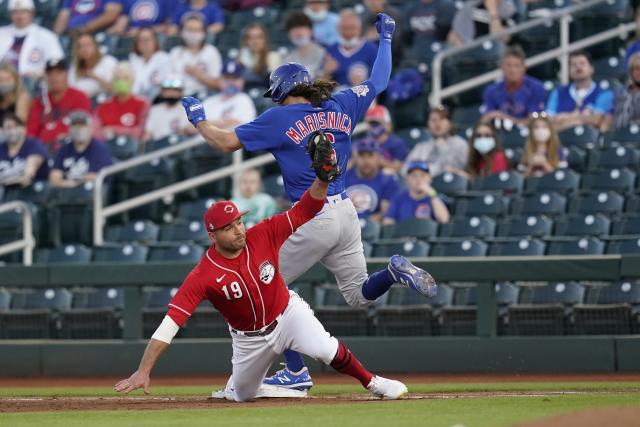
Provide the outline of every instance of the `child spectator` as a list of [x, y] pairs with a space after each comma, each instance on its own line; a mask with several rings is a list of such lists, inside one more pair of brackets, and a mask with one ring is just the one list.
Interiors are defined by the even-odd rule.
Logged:
[[525, 176], [540, 176], [553, 171], [559, 168], [566, 168], [567, 164], [563, 150], [561, 146], [557, 132], [552, 122], [546, 113], [534, 113], [528, 123], [529, 135], [524, 150], [524, 154], [521, 163], [518, 168]]

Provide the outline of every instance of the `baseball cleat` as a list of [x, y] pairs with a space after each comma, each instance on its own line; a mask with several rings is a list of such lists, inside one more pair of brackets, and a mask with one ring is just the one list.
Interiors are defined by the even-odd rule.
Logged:
[[395, 281], [411, 288], [425, 296], [430, 298], [437, 295], [437, 285], [434, 278], [426, 271], [415, 266], [408, 260], [404, 257], [399, 255], [393, 255], [390, 259], [388, 270]]
[[296, 373], [291, 372], [286, 366], [283, 370], [277, 371], [274, 375], [263, 380], [263, 384], [274, 386], [287, 389], [304, 390], [310, 389], [313, 385], [313, 383], [307, 367], [304, 367], [303, 369]]
[[393, 380], [378, 376], [374, 376], [369, 384], [366, 388], [375, 396], [384, 399], [393, 400], [401, 398], [404, 395], [408, 393], [407, 387], [399, 381]]
[[[307, 390], [300, 390], [290, 389], [262, 384], [260, 385], [255, 398], [307, 398]], [[225, 387], [227, 388], [212, 392], [211, 397], [215, 399], [224, 399], [235, 402], [234, 391], [233, 387]]]

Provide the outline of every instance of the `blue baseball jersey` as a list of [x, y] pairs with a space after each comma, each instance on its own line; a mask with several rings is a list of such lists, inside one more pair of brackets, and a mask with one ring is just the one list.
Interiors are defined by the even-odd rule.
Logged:
[[408, 191], [404, 191], [394, 197], [391, 201], [385, 217], [393, 219], [397, 222], [414, 218], [435, 219], [435, 215], [432, 207], [431, 197], [427, 196], [417, 200], [411, 197]]
[[124, 7], [123, 14], [127, 15], [129, 19], [129, 28], [138, 28], [161, 24], [165, 22], [169, 14], [171, 7], [169, 0], [123, 0], [122, 2]]
[[78, 180], [90, 173], [97, 173], [100, 169], [113, 164], [110, 148], [105, 144], [95, 140], [92, 141], [83, 152], [76, 151], [75, 146], [71, 143], [62, 146], [54, 158], [52, 169], [63, 171], [64, 179], [74, 180]]
[[67, 23], [68, 28], [76, 28], [81, 27], [100, 16], [104, 11], [105, 5], [110, 3], [121, 4], [121, 0], [64, 0], [63, 9], [70, 9], [70, 16], [68, 24]]
[[359, 218], [365, 219], [380, 211], [380, 202], [383, 200], [391, 200], [396, 193], [399, 185], [396, 178], [393, 176], [384, 174], [380, 171], [377, 175], [370, 179], [361, 178], [357, 175], [355, 167], [346, 172], [345, 179], [346, 191], [354, 206], [358, 214]]
[[368, 75], [370, 75], [375, 60], [377, 55], [377, 49], [376, 45], [369, 41], [364, 41], [362, 45], [358, 50], [348, 52], [341, 48], [339, 44], [336, 44], [327, 48], [327, 53], [335, 59], [339, 65], [338, 69], [332, 74], [332, 79], [342, 85], [349, 85], [349, 74], [353, 67], [364, 67], [368, 71]]
[[485, 89], [483, 96], [483, 107], [486, 112], [496, 111], [500, 111], [513, 117], [521, 119], [526, 118], [532, 113], [544, 110], [547, 94], [542, 83], [538, 80], [529, 76], [525, 76], [521, 86], [512, 92], [509, 91], [504, 81], [493, 84]]
[[[336, 153], [340, 169], [345, 171], [351, 154], [351, 135], [356, 124], [360, 121], [376, 95], [373, 83], [366, 81], [359, 85], [337, 93], [318, 107], [306, 103], [275, 107], [266, 111], [254, 120], [235, 129], [236, 134], [244, 148], [249, 151], [265, 150], [273, 154], [279, 164], [283, 178], [285, 190], [289, 198], [293, 201], [299, 200], [303, 193], [310, 187], [316, 176], [311, 166], [311, 160], [307, 152], [307, 137], [316, 130], [323, 130], [332, 142]], [[336, 180], [329, 185], [329, 195], [336, 195], [345, 191], [345, 175], [341, 174]]]
[[34, 178], [35, 181], [48, 180], [49, 167], [47, 163], [48, 155], [47, 149], [38, 140], [31, 138], [26, 138], [22, 146], [15, 156], [10, 157], [7, 144], [0, 144], [0, 180], [17, 178], [24, 175], [25, 169], [27, 165], [27, 158], [34, 155], [41, 156], [44, 161], [38, 169]]

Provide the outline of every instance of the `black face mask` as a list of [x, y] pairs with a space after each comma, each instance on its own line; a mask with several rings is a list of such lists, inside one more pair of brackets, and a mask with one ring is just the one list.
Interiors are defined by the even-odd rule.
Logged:
[[169, 105], [174, 105], [178, 103], [181, 99], [180, 97], [161, 97], [161, 102], [167, 103]]

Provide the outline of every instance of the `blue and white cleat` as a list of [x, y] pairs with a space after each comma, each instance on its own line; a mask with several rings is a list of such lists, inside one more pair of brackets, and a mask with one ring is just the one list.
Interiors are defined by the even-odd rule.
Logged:
[[395, 281], [411, 288], [425, 296], [430, 298], [437, 295], [437, 285], [434, 278], [426, 271], [415, 266], [408, 260], [404, 257], [399, 255], [393, 255], [390, 259], [388, 270]]
[[304, 367], [303, 369], [296, 373], [291, 372], [286, 366], [283, 370], [277, 371], [274, 375], [263, 380], [263, 384], [290, 389], [301, 390], [309, 390], [313, 385], [313, 383], [307, 367]]

